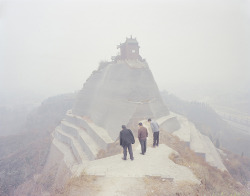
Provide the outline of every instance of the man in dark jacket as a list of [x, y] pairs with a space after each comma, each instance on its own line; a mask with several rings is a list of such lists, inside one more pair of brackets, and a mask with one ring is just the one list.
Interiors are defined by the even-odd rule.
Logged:
[[146, 152], [146, 143], [148, 135], [147, 127], [146, 129], [140, 121], [139, 125], [138, 134], [138, 138], [141, 145], [141, 152], [142, 150], [141, 154], [144, 155]]
[[128, 130], [125, 125], [122, 125], [122, 130], [120, 132], [120, 144], [123, 148], [123, 153], [124, 155], [123, 160], [126, 160], [127, 158], [127, 148], [128, 150], [130, 155], [130, 159], [133, 160], [134, 160], [132, 148], [132, 144], [136, 143], [135, 142], [135, 140], [132, 132], [129, 128]]

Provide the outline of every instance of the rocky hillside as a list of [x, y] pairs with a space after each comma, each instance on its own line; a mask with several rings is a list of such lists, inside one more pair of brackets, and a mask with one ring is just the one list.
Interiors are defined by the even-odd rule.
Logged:
[[237, 180], [246, 186], [250, 180], [250, 149], [249, 151], [250, 137], [244, 134], [239, 130], [236, 129], [231, 126], [218, 115], [210, 106], [203, 103], [191, 102], [184, 101], [180, 99], [173, 95], [163, 92], [162, 96], [165, 103], [172, 111], [185, 115], [189, 120], [193, 122], [198, 129], [204, 134], [208, 136], [217, 148], [225, 149], [224, 150], [225, 153], [222, 154], [223, 161], [226, 167], [232, 176]]
[[[210, 166], [198, 157], [186, 150], [185, 143], [181, 142], [173, 135], [166, 132], [161, 136], [161, 143], [167, 145], [180, 155], [172, 154], [168, 156], [177, 164], [191, 167], [191, 169], [197, 176], [199, 180], [203, 180], [203, 184], [198, 186], [189, 184], [176, 184], [169, 179], [153, 177], [137, 178], [124, 178], [118, 177], [104, 178], [97, 175], [82, 174], [78, 177], [71, 179], [62, 188], [53, 189], [53, 183], [54, 177], [44, 176], [39, 182], [43, 183], [43, 188], [50, 187], [50, 191], [55, 195], [76, 195], [87, 191], [92, 195], [96, 195], [105, 193], [120, 193], [125, 191], [121, 185], [128, 188], [137, 183], [138, 187], [134, 193], [144, 193], [150, 195], [168, 195], [163, 191], [167, 188], [171, 194], [196, 194], [200, 192], [213, 194], [215, 189], [220, 194], [226, 191], [247, 195], [249, 193], [245, 193], [242, 186], [235, 184], [234, 179], [224, 176], [224, 174]], [[0, 184], [1, 195], [13, 195], [15, 188], [31, 179], [43, 170], [48, 164], [46, 162], [50, 150], [51, 140], [50, 134], [58, 124], [64, 116], [67, 110], [72, 107], [74, 95], [62, 95], [47, 100], [38, 108], [32, 112], [26, 125], [27, 131], [21, 135], [1, 138], [0, 146], [1, 160], [0, 165], [1, 169]], [[237, 156], [231, 153], [226, 156], [225, 152], [223, 157], [225, 165], [235, 179], [239, 180], [243, 184], [248, 181], [249, 160], [244, 159], [244, 165]], [[134, 148], [138, 161], [142, 158], [140, 154], [139, 148]], [[119, 154], [115, 160], [111, 161], [115, 167], [114, 161], [121, 162]], [[112, 168], [108, 168], [108, 172], [112, 172]], [[157, 153], [161, 153], [161, 148], [159, 148]], [[154, 151], [149, 149], [149, 155]], [[95, 165], [91, 165], [90, 170], [95, 167]], [[108, 186], [103, 191], [103, 185]], [[25, 185], [28, 190], [30, 185]], [[145, 161], [150, 163], [151, 159]], [[137, 127], [134, 127], [135, 133]], [[151, 142], [148, 142], [149, 148]], [[148, 156], [144, 158], [149, 158], [152, 156]], [[215, 183], [215, 180], [221, 179]], [[227, 177], [227, 181], [223, 180]], [[117, 186], [113, 186], [115, 182]], [[243, 176], [242, 171], [245, 171]], [[168, 169], [165, 171], [172, 171]], [[111, 156], [109, 159], [112, 160]]]
[[73, 103], [74, 95], [70, 94], [53, 97], [46, 100], [41, 104], [41, 106], [34, 110], [30, 113], [26, 122], [22, 130], [22, 134], [16, 135], [14, 136], [0, 137], [0, 195], [12, 195], [16, 187], [28, 180], [34, 176], [34, 174], [39, 173], [44, 166], [46, 161], [49, 149], [51, 142], [51, 133], [58, 124], [63, 117], [66, 111], [71, 108]]
[[24, 105], [22, 106], [12, 108], [4, 106], [0, 107], [0, 136], [5, 136], [17, 134], [24, 129], [24, 128], [26, 121], [27, 116], [30, 112], [31, 111], [29, 107]]

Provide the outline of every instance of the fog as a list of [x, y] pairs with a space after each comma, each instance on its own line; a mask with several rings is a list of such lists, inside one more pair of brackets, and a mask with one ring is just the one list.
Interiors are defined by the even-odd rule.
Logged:
[[146, 59], [148, 63], [160, 90], [166, 90], [184, 98], [195, 99], [218, 92], [244, 92], [249, 91], [250, 73], [250, 5], [249, 0], [200, 0], [130, 1], [71, 1], [53, 0], [49, 1], [27, 0], [20, 0], [16, 1], [0, 1], [0, 90], [2, 103], [11, 97], [18, 98], [27, 96], [46, 97], [69, 92], [73, 92], [81, 89], [83, 84], [93, 71], [98, 68], [99, 61], [108, 60], [119, 53], [116, 46], [125, 41], [126, 37], [135, 36], [139, 43], [141, 56]]

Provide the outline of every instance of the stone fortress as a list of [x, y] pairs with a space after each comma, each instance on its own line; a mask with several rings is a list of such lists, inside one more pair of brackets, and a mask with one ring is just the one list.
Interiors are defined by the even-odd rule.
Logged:
[[184, 117], [170, 112], [164, 104], [160, 95], [159, 90], [147, 63], [140, 55], [138, 41], [131, 37], [117, 47], [120, 49], [120, 55], [113, 57], [111, 62], [100, 63], [98, 70], [94, 71], [85, 83], [77, 97], [73, 108], [66, 113], [65, 117], [53, 133], [53, 143], [64, 155], [64, 160], [67, 166], [73, 173], [86, 163], [94, 160], [101, 149], [105, 149], [111, 144], [117, 141], [122, 124], [128, 125], [132, 122], [136, 122], [150, 118], [155, 119], [159, 124], [162, 130], [168, 131], [174, 134], [184, 141], [198, 154], [204, 157], [208, 163], [222, 170], [226, 170], [221, 160], [219, 153], [208, 137], [201, 134], [195, 127], [195, 126]]

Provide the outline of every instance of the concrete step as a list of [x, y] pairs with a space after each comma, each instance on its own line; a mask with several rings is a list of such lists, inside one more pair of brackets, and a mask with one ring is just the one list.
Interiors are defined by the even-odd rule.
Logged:
[[64, 132], [71, 135], [73, 137], [77, 140], [80, 145], [82, 150], [87, 154], [89, 159], [91, 160], [95, 159], [100, 149], [100, 148], [89, 134], [83, 129], [71, 123], [64, 120], [62, 121], [61, 122], [61, 127]]
[[86, 155], [83, 151], [80, 144], [79, 143], [73, 136], [69, 134], [64, 132], [59, 125], [58, 127], [56, 127], [54, 134], [54, 138], [55, 138], [61, 142], [65, 143], [65, 144], [69, 145], [78, 163], [83, 163], [83, 162], [88, 160], [87, 156]]
[[72, 150], [70, 146], [70, 145], [67, 144], [62, 142], [54, 136], [54, 133], [53, 136], [54, 137], [52, 142], [55, 147], [62, 153], [64, 158], [63, 159], [68, 168], [73, 172], [74, 171], [74, 167], [78, 164], [78, 161], [77, 161], [75, 156], [72, 154]]
[[71, 111], [68, 111], [65, 118], [66, 120], [67, 121], [77, 126], [86, 130], [86, 131], [101, 148], [106, 149], [108, 145], [114, 142], [105, 129], [99, 126], [94, 123], [79, 116], [75, 115], [72, 114]]
[[103, 128], [97, 125], [92, 122], [85, 121], [89, 126], [96, 134], [97, 135], [101, 138], [102, 138], [105, 143], [107, 144], [112, 143], [114, 142], [110, 136], [109, 135], [107, 131]]

